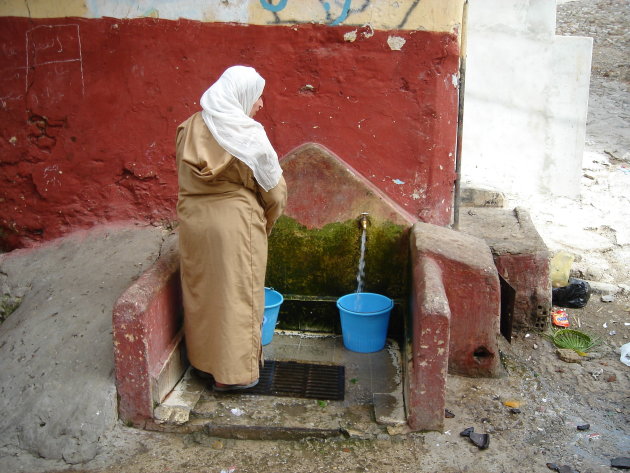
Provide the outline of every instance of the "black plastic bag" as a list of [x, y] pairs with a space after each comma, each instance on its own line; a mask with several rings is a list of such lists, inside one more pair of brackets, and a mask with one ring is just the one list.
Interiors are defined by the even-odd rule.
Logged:
[[552, 289], [552, 304], [559, 307], [574, 308], [580, 308], [585, 307], [590, 297], [591, 291], [589, 283], [578, 279], [570, 278], [567, 286]]

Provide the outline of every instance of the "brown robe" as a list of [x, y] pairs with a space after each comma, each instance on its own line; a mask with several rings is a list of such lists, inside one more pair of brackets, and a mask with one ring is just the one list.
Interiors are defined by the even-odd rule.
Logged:
[[198, 111], [177, 128], [176, 149], [179, 189], [177, 209], [179, 224], [179, 242], [184, 310], [184, 331], [188, 357], [192, 365], [198, 369], [212, 374], [217, 382], [228, 384], [248, 384], [259, 377], [259, 366], [262, 361], [261, 328], [264, 308], [264, 286], [267, 258], [267, 238], [277, 218], [282, 214], [287, 198], [286, 184], [282, 177], [276, 187], [267, 192], [257, 184], [249, 167], [231, 155], [217, 143]]

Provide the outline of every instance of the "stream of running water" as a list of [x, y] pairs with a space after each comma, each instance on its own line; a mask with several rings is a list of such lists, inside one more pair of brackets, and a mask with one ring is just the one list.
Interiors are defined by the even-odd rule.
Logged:
[[366, 236], [366, 228], [363, 228], [362, 231], [361, 242], [360, 257], [357, 276], [357, 293], [363, 292], [365, 272], [365, 258]]

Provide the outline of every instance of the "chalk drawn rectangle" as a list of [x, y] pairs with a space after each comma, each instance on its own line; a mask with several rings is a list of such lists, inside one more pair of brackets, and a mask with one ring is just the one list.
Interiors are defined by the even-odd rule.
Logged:
[[73, 24], [66, 25], [46, 25], [38, 26], [26, 32], [28, 66], [33, 67], [46, 64], [64, 62], [81, 61], [81, 46], [79, 34], [79, 25]]

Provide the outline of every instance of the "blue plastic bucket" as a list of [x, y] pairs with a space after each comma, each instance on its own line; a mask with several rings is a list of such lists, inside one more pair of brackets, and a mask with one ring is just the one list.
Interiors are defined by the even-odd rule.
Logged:
[[343, 296], [337, 300], [337, 307], [339, 308], [344, 346], [349, 350], [362, 353], [371, 353], [383, 349], [385, 345], [390, 314], [394, 304], [390, 298], [379, 294], [371, 293], [354, 293]]
[[262, 333], [262, 346], [271, 343], [273, 336], [280, 308], [283, 301], [283, 296], [278, 292], [269, 288], [265, 288], [265, 306], [263, 318]]

